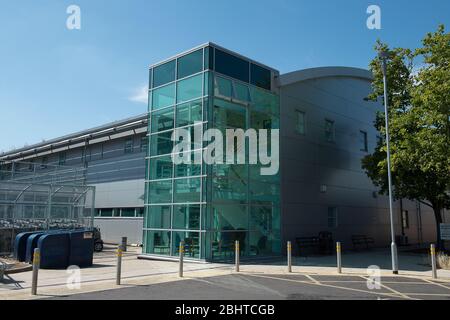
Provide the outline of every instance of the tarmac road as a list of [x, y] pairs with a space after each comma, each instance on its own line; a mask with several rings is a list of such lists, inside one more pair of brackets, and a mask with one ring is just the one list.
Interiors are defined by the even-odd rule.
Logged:
[[450, 300], [450, 282], [441, 282], [401, 276], [381, 278], [380, 289], [368, 289], [367, 278], [360, 276], [355, 276], [288, 274], [279, 275], [272, 274], [242, 273], [202, 278], [186, 278], [182, 280], [158, 284], [138, 286], [133, 286], [90, 293], [77, 294], [68, 296], [53, 297], [48, 299], [91, 300], [163, 300], [167, 299], [176, 300], [313, 300], [378, 300], [382, 299], [393, 300]]

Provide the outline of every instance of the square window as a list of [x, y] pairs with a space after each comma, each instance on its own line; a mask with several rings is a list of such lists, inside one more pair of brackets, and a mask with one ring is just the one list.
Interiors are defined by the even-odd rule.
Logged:
[[170, 82], [175, 81], [175, 60], [174, 60], [158, 66], [153, 69], [153, 87], [158, 87], [165, 84]]
[[203, 84], [203, 75], [199, 73], [199, 75], [191, 77], [187, 79], [179, 81], [177, 84], [177, 103], [192, 100], [198, 98], [202, 96]]
[[166, 86], [156, 89], [152, 91], [152, 108], [153, 110], [162, 108], [170, 106], [175, 104], [175, 84], [171, 84]]
[[196, 51], [179, 58], [178, 59], [178, 66], [177, 70], [178, 74], [177, 80], [199, 72], [203, 70], [203, 49], [201, 49]]

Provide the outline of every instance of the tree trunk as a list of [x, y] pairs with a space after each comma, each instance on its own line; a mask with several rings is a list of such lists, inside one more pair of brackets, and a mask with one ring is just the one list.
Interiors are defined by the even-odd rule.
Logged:
[[433, 206], [434, 216], [435, 214], [436, 226], [436, 235], [437, 233], [436, 245], [437, 249], [442, 250], [444, 250], [443, 246], [442, 248], [441, 234], [440, 229], [440, 225], [443, 221], [442, 219], [441, 208], [436, 206]]

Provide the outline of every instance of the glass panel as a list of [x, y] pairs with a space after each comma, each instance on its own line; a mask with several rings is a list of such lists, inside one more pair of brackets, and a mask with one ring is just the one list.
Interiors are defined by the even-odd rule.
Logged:
[[121, 217], [135, 217], [135, 208], [122, 208], [121, 211]]
[[199, 72], [202, 71], [203, 67], [203, 49], [201, 49], [194, 52], [179, 58], [178, 59], [178, 77], [176, 78], [180, 79]]
[[205, 64], [204, 62], [205, 68], [206, 69], [211, 69], [211, 71], [214, 67], [214, 48], [210, 47], [206, 47], [205, 50], [205, 54], [204, 58]]
[[181, 241], [184, 241], [184, 256], [191, 258], [200, 258], [199, 242], [200, 244], [200, 233], [196, 232], [173, 232], [172, 237], [173, 235], [173, 244], [172, 246], [174, 255], [178, 255], [179, 249], [179, 245]]
[[[271, 114], [260, 112], [253, 110], [251, 112], [250, 127], [257, 130], [260, 129], [279, 129], [279, 119], [278, 117]], [[269, 134], [268, 133], [270, 139], [270, 132]]]
[[151, 126], [152, 132], [156, 132], [163, 131], [171, 129], [173, 129], [174, 125], [174, 108], [163, 109], [165, 110], [156, 111], [152, 112], [151, 117]]
[[172, 84], [156, 89], [152, 91], [152, 108], [153, 110], [169, 106], [175, 104], [175, 84]]
[[227, 128], [237, 128], [246, 129], [246, 108], [240, 105], [235, 104], [218, 99], [214, 99], [214, 104], [213, 114], [214, 120], [214, 125], [218, 127]]
[[200, 100], [195, 101], [183, 104], [177, 106], [176, 115], [176, 126], [179, 127], [186, 126], [192, 124], [197, 121], [202, 121], [202, 101]]
[[175, 191], [174, 196], [174, 203], [181, 203], [200, 202], [200, 191], [201, 193], [200, 184], [201, 186], [200, 178], [191, 178], [187, 179], [179, 179], [174, 181], [174, 187]]
[[215, 204], [212, 206], [213, 216], [213, 230], [248, 230], [248, 217], [247, 206], [243, 205], [219, 205]]
[[171, 203], [172, 201], [172, 181], [170, 180], [165, 180], [161, 181], [154, 181], [149, 183], [149, 203]]
[[214, 95], [217, 96], [221, 97], [232, 98], [233, 91], [232, 88], [232, 81], [228, 79], [222, 77], [216, 76], [215, 79], [215, 84]]
[[227, 53], [217, 49], [215, 49], [215, 70], [223, 74], [231, 77], [249, 83], [249, 62]]
[[191, 153], [191, 164], [179, 164], [175, 166], [175, 176], [178, 177], [197, 176], [201, 175], [201, 164], [195, 164], [194, 159], [195, 161], [195, 157], [200, 158], [202, 157], [202, 152], [194, 152], [196, 153]]
[[170, 206], [166, 205], [167, 206], [151, 206], [147, 207], [147, 212], [146, 227], [148, 228], [169, 229], [170, 227]]
[[172, 160], [171, 156], [163, 156], [165, 157], [154, 158], [150, 159], [150, 180], [172, 178], [173, 163]]
[[297, 117], [297, 124], [296, 128], [298, 133], [304, 135], [306, 132], [306, 116], [304, 112], [300, 111], [296, 111]]
[[213, 201], [225, 201], [234, 200], [234, 201], [238, 200], [242, 201], [247, 200], [247, 184], [246, 180], [234, 179], [227, 177], [214, 177], [212, 181], [213, 185]]
[[250, 102], [250, 95], [248, 86], [237, 82], [234, 82], [235, 90], [234, 94], [234, 98], [240, 101], [246, 102]]
[[153, 76], [152, 74], [153, 70], [151, 67], [149, 70], [149, 88], [153, 88]]
[[202, 96], [203, 82], [203, 74], [202, 74], [183, 80], [179, 81], [177, 84], [177, 103], [181, 102], [191, 100]]
[[250, 87], [250, 92], [252, 104], [252, 108], [257, 111], [265, 113], [270, 113], [275, 115], [279, 115], [279, 97], [276, 95], [266, 91], [260, 89], [256, 87]]
[[251, 84], [255, 85], [262, 88], [269, 90], [271, 90], [271, 71], [267, 69], [257, 65], [253, 64], [251, 64]]
[[158, 87], [167, 83], [171, 82], [175, 80], [175, 60], [171, 61], [156, 67], [153, 70], [153, 87]]
[[101, 209], [101, 216], [104, 217], [112, 217], [113, 215], [113, 209]]
[[173, 142], [171, 139], [172, 131], [167, 131], [169, 132], [158, 133], [160, 134], [154, 134], [150, 136], [151, 140], [151, 154], [155, 156], [157, 155], [168, 154], [172, 153], [173, 147]]
[[248, 232], [229, 231], [227, 232], [216, 232], [211, 234], [211, 258], [214, 260], [227, 260], [234, 259], [234, 251], [235, 241], [238, 240], [240, 245], [240, 252], [241, 254], [245, 252], [247, 246], [248, 236]]
[[173, 217], [173, 229], [200, 229], [200, 205], [187, 205], [185, 206], [174, 206]]
[[166, 255], [170, 255], [170, 231], [147, 231], [146, 238], [146, 253], [151, 254]]

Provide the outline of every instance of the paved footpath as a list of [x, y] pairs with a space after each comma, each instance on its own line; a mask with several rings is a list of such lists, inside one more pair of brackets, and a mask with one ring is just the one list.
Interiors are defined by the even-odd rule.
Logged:
[[399, 276], [395, 276], [387, 269], [381, 269], [380, 287], [376, 288], [368, 282], [367, 266], [374, 264], [384, 267], [383, 262], [376, 259], [388, 257], [382, 252], [373, 252], [343, 256], [344, 263], [343, 274], [338, 275], [332, 257], [321, 258], [295, 258], [292, 273], [288, 273], [284, 261], [267, 262], [263, 264], [242, 264], [238, 274], [230, 264], [215, 264], [185, 263], [185, 271], [183, 279], [178, 277], [178, 262], [139, 260], [137, 251], [134, 249], [124, 254], [122, 270], [122, 285], [115, 286], [115, 268], [116, 258], [112, 249], [95, 255], [94, 267], [81, 270], [81, 282], [79, 288], [66, 286], [71, 274], [63, 270], [40, 270], [38, 296], [30, 296], [31, 272], [18, 273], [6, 278], [4, 283], [0, 283], [0, 299], [173, 299], [177, 300], [186, 299], [238, 299], [242, 300], [253, 299], [433, 299], [450, 299], [450, 271], [439, 270], [439, 280], [432, 280], [429, 268], [422, 264], [405, 265], [409, 257], [401, 257], [407, 270], [402, 269]]

